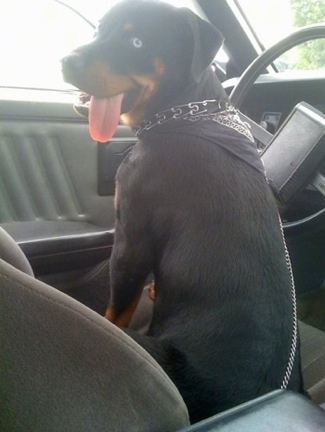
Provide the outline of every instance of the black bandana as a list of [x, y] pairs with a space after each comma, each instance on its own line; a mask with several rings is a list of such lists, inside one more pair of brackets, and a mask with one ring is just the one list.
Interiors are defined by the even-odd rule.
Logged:
[[145, 120], [132, 129], [137, 137], [142, 138], [151, 133], [166, 133], [179, 132], [204, 139], [214, 144], [221, 146], [226, 150], [247, 163], [265, 176], [263, 163], [260, 157], [253, 137], [250, 131], [249, 126], [240, 119], [238, 111], [228, 103], [214, 100], [208, 100], [206, 101], [189, 103], [162, 111]]

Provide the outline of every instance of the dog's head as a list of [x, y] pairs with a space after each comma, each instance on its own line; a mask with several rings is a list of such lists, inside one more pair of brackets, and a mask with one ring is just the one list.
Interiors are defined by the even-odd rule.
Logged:
[[101, 142], [107, 142], [115, 132], [120, 115], [123, 114], [124, 122], [133, 125], [140, 121], [154, 109], [170, 99], [175, 98], [175, 92], [180, 91], [192, 82], [199, 82], [202, 73], [211, 63], [223, 40], [221, 34], [212, 26], [187, 9], [174, 7], [157, 1], [143, 0], [124, 0], [110, 10], [100, 21], [97, 33], [92, 42], [78, 48], [62, 60], [63, 79], [91, 96], [89, 111], [90, 132], [94, 139]]

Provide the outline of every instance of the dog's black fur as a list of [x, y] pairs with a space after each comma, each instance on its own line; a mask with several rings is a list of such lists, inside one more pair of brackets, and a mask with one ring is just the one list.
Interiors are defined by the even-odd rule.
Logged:
[[[187, 404], [192, 423], [280, 387], [287, 367], [293, 328], [291, 284], [279, 222], [276, 204], [264, 175], [248, 163], [230, 153], [218, 143], [222, 126], [215, 124], [215, 144], [193, 132], [191, 121], [174, 130], [172, 121], [164, 129], [154, 128], [140, 139], [129, 156], [120, 167], [117, 175], [116, 226], [115, 241], [111, 258], [111, 279], [112, 299], [110, 310], [112, 320], [116, 321], [137, 297], [149, 273], [154, 272], [156, 294], [152, 323], [146, 336], [125, 330], [155, 358], [174, 381]], [[213, 99], [226, 102], [227, 97], [209, 65], [222, 42], [220, 34], [211, 26], [186, 10], [148, 1], [126, 1], [116, 6], [102, 19], [96, 38], [88, 45], [79, 48], [62, 62], [65, 79], [85, 91], [98, 97], [105, 97], [119, 91], [117, 83], [113, 92], [109, 82], [98, 79], [95, 65], [104, 64], [117, 80], [132, 78], [121, 86], [127, 101], [122, 107], [131, 126], [158, 111], [189, 102]], [[288, 388], [303, 393], [298, 349]], [[135, 38], [142, 40], [135, 48], [129, 41]], [[143, 89], [149, 93], [141, 100]], [[228, 128], [235, 138], [239, 134]]]

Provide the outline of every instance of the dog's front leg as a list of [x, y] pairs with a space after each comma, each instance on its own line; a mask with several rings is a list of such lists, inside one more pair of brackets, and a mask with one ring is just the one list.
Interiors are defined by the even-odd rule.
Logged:
[[[148, 246], [147, 236], [145, 232], [137, 226], [136, 221], [132, 227], [131, 232], [124, 227], [117, 221], [113, 249], [110, 264], [111, 292], [110, 304], [105, 313], [105, 317], [119, 327], [128, 327], [141, 296], [148, 275], [152, 269], [152, 261], [151, 252]], [[138, 235], [142, 232], [142, 236]], [[127, 236], [126, 231], [129, 231]]]
[[121, 328], [125, 328], [129, 326], [131, 320], [140, 300], [144, 283], [134, 299], [123, 312], [117, 313], [116, 312], [114, 308], [110, 306], [106, 308], [105, 314], [105, 318], [116, 325], [117, 326]]

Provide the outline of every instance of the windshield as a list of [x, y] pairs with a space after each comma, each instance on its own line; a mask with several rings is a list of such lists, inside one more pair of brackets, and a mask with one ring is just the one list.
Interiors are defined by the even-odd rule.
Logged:
[[[325, 23], [325, 0], [234, 0], [246, 17], [250, 24], [258, 39], [264, 48], [268, 48], [298, 28], [308, 25], [319, 23]], [[325, 70], [325, 39], [319, 39], [302, 44], [282, 55], [275, 63], [278, 71], [289, 70]]]

